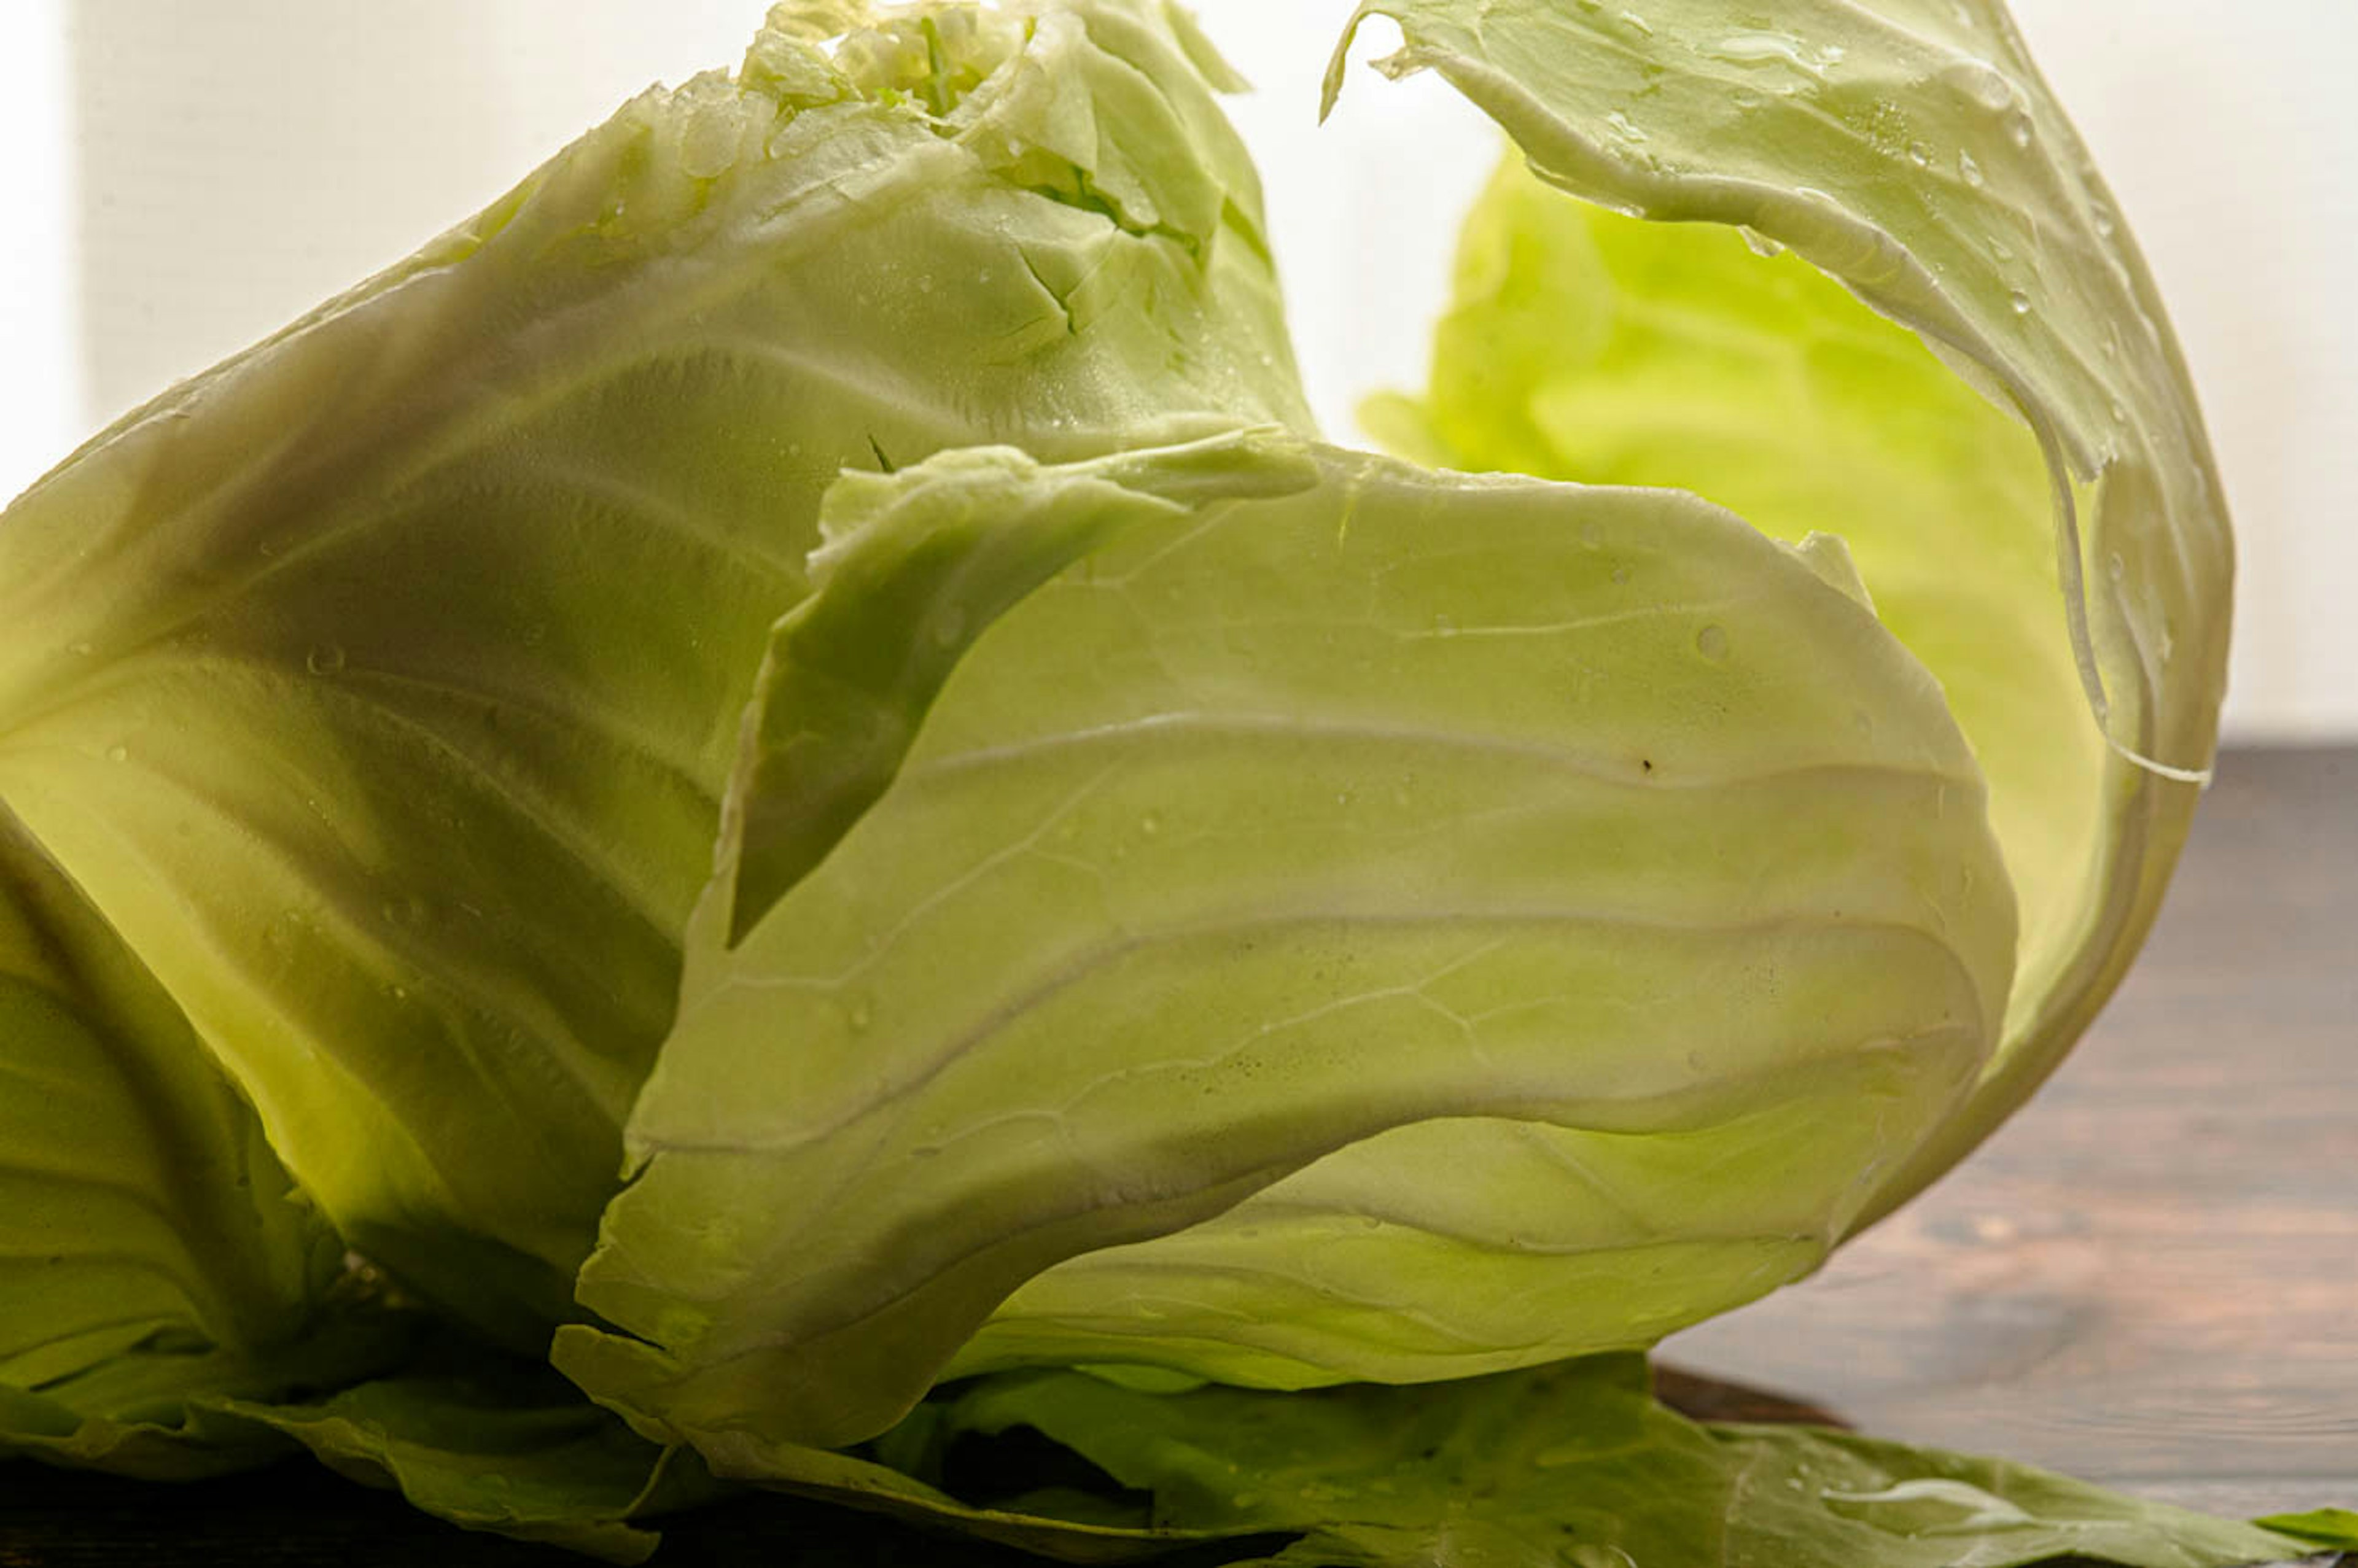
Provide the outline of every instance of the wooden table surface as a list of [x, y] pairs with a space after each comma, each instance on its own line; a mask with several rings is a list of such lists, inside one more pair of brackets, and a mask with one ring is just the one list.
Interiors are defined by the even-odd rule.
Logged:
[[1877, 1434], [2007, 1455], [2225, 1514], [2358, 1502], [2358, 749], [2245, 751], [2225, 756], [2150, 944], [2097, 1025], [2039, 1096], [1963, 1167], [1844, 1252], [1813, 1281], [1672, 1340], [1664, 1354], [1691, 1368], [1803, 1394]]
[[[2358, 1501], [2358, 750], [2240, 752], [2227, 757], [2150, 948], [2100, 1024], [2044, 1093], [1963, 1168], [1846, 1251], [1815, 1280], [1672, 1341], [1667, 1355], [1690, 1369], [1799, 1395], [1879, 1434], [2006, 1454], [2231, 1515]], [[334, 1563], [339, 1568], [546, 1568], [582, 1561], [540, 1548], [455, 1532], [300, 1464], [206, 1487], [155, 1487], [14, 1465], [0, 1467], [0, 1568]], [[1009, 1568], [1029, 1560], [876, 1530], [839, 1537], [823, 1516], [785, 1499], [763, 1498], [669, 1524], [664, 1562], [867, 1568], [922, 1563]]]

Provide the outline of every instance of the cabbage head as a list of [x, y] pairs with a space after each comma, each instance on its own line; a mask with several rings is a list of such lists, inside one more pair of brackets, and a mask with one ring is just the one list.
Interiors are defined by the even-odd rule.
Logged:
[[[647, 93], [418, 254], [117, 422], [0, 514], [0, 1453], [190, 1474], [307, 1444], [458, 1520], [630, 1559], [650, 1544], [630, 1518], [753, 1481], [1087, 1557], [1314, 1523], [1190, 1486], [1427, 1422], [1520, 1431], [1620, 1409], [1646, 1433], [1595, 1452], [1700, 1465], [1703, 1438], [1656, 1424], [1625, 1354], [1792, 1281], [1962, 1158], [2046, 1077], [2118, 981], [2154, 916], [2212, 755], [2228, 632], [2229, 527], [2187, 375], [2135, 244], [1996, 0], [1368, 1], [1403, 35], [1384, 72], [1435, 71], [1499, 123], [1513, 149], [1468, 219], [1427, 387], [1367, 404], [1384, 456], [1329, 444], [1306, 413], [1251, 163], [1217, 100], [1242, 85], [1171, 0], [778, 5], [738, 70]], [[937, 1485], [943, 1444], [1024, 1425], [1158, 1499], [1152, 1520], [967, 1505]], [[1416, 1529], [1352, 1515], [1315, 1561], [1433, 1562]], [[2253, 1537], [2176, 1527], [2174, 1561], [2243, 1562]], [[1843, 1456], [1862, 1489], [1914, 1484], [1905, 1454]], [[1769, 1562], [1804, 1561], [1790, 1527], [1746, 1516]], [[2133, 1509], [2113, 1546], [2129, 1563], [2161, 1526]]]

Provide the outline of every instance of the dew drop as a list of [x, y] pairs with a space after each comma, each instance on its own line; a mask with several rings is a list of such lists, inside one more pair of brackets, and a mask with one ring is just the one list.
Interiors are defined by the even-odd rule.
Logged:
[[129, 756], [128, 748], [118, 744], [109, 749], [106, 753], [107, 759], [111, 762], [119, 763], [127, 762]]
[[1984, 109], [1995, 113], [2006, 109], [2013, 102], [2012, 87], [2004, 74], [1985, 60], [1970, 60], [1958, 63], [1942, 73], [1974, 103]]
[[1968, 187], [1979, 189], [1985, 185], [1985, 178], [1980, 166], [1969, 152], [1961, 150], [1959, 154], [1959, 173]]
[[1706, 51], [1723, 60], [1744, 65], [1782, 64], [1815, 74], [1816, 68], [1804, 52], [1800, 40], [1789, 35], [1774, 32], [1756, 31], [1729, 36]]
[[1625, 565], [1615, 565], [1610, 573], [1611, 580], [1616, 584], [1626, 584], [1629, 579], [1629, 568]]
[[848, 1010], [848, 1022], [854, 1032], [865, 1032], [872, 1023], [872, 1008], [869, 999], [862, 997], [854, 1000]]
[[1729, 638], [1725, 629], [1716, 624], [1704, 626], [1697, 634], [1696, 644], [1698, 651], [1706, 658], [1715, 662], [1725, 659], [1729, 651]]
[[313, 645], [306, 654], [306, 666], [313, 675], [330, 675], [344, 669], [346, 660], [345, 651], [340, 644], [330, 642]]
[[1739, 232], [1747, 247], [1755, 254], [1763, 257], [1772, 259], [1781, 255], [1785, 248], [1781, 243], [1748, 227], [1739, 225]]
[[1152, 838], [1159, 836], [1162, 830], [1162, 821], [1158, 814], [1149, 811], [1141, 816], [1139, 826], [1141, 833], [1147, 837]]
[[2114, 552], [2109, 557], [2107, 562], [2107, 571], [2112, 580], [2116, 584], [2124, 581], [2126, 575], [2125, 562], [2121, 553]]

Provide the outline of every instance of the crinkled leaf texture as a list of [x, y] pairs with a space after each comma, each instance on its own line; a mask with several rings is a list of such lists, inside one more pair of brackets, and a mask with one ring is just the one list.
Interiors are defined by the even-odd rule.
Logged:
[[331, 1312], [324, 1304], [342, 1254], [330, 1231], [296, 1197], [251, 1108], [206, 1054], [177, 1008], [63, 872], [0, 806], [0, 1454], [175, 1479], [234, 1469], [276, 1454], [282, 1446], [193, 1408], [214, 1396], [273, 1398], [287, 1389], [344, 1382], [388, 1361], [403, 1344], [399, 1326], [363, 1311]]
[[821, 491], [840, 472], [994, 438], [1068, 456], [1204, 426], [1306, 421], [1262, 240], [1256, 176], [1212, 96], [1217, 63], [1158, 0], [1096, 0], [934, 34], [934, 70], [914, 96], [900, 79], [912, 21], [824, 55], [781, 16], [739, 71], [644, 95], [478, 219], [280, 334], [130, 415], [14, 503], [0, 527], [0, 793], [120, 931], [253, 1098], [279, 1154], [348, 1239], [436, 1300], [536, 1353], [559, 1318], [622, 1159], [620, 1128], [676, 1005], [680, 932], [709, 869], [719, 798], [771, 622], [801, 597]]
[[[1378, 424], [1431, 460], [1590, 480], [1690, 485], [1774, 532], [1830, 529], [1846, 536], [1887, 621], [1942, 680], [1989, 777], [1995, 819], [2023, 903], [2024, 946], [2004, 1040], [1974, 1098], [1887, 1184], [1863, 1219], [1895, 1207], [1972, 1149], [2044, 1080], [2116, 985], [2157, 913], [2213, 750], [2226, 656], [2232, 546], [2224, 503], [2185, 368], [2147, 274], [2088, 157], [1996, 0], [1791, 0], [1768, 22], [1726, 0], [1662, 0], [1644, 10], [1436, 0], [1366, 0], [1356, 17], [1392, 16], [1407, 40], [1388, 70], [1435, 70], [1500, 122], [1541, 181], [1642, 220], [1742, 226], [1766, 249], [1784, 245], [1907, 330], [2031, 431], [2051, 500], [2036, 504], [2024, 443], [1934, 373], [1932, 361], [1791, 263], [1768, 271], [1729, 236], [1582, 219], [1508, 178], [1477, 212], [1427, 404]], [[1328, 80], [1329, 104], [1343, 81], [1340, 49]]]
[[1122, 1389], [1077, 1372], [1019, 1374], [986, 1380], [934, 1415], [932, 1437], [1030, 1427], [1086, 1455], [1123, 1487], [1151, 1494], [1156, 1523], [1245, 1535], [1292, 1532], [1301, 1539], [1262, 1563], [1276, 1568], [1403, 1568], [1556, 1563], [1589, 1568], [2016, 1568], [2061, 1558], [2135, 1568], [2223, 1568], [2294, 1557], [2306, 1549], [2298, 1539], [2250, 1525], [2202, 1517], [2006, 1462], [1944, 1454], [1812, 1428], [1699, 1424], [1655, 1401], [1640, 1358], [1610, 1356], [1426, 1389], [1347, 1388], [1283, 1396], [1220, 1388], [1165, 1397]]
[[[1109, 1362], [1271, 1386], [1444, 1378], [1644, 1342], [1804, 1273], [1974, 1078], [1994, 1040], [2010, 975], [2014, 914], [1973, 762], [1931, 680], [1861, 603], [1838, 545], [1786, 548], [1692, 495], [1456, 476], [1318, 449], [1307, 490], [1224, 503], [1203, 447], [1053, 470], [1011, 454], [956, 454], [838, 492], [849, 545], [839, 572], [779, 628], [732, 795], [721, 871], [693, 935], [680, 1018], [632, 1119], [633, 1174], [580, 1280], [583, 1303], [622, 1333], [564, 1329], [557, 1364], [654, 1435], [693, 1440], [725, 1473], [762, 1475], [764, 1444], [831, 1446], [874, 1435], [940, 1377], [1022, 1363]], [[876, 734], [915, 736], [882, 798], [798, 881], [759, 881], [773, 832], [800, 815], [764, 806]], [[979, 634], [978, 562], [1041, 564], [1043, 536], [1089, 553]], [[888, 602], [908, 643], [973, 642], [928, 707], [903, 707], [898, 645], [856, 611]], [[1249, 478], [1260, 449], [1235, 439], [1208, 449]]]

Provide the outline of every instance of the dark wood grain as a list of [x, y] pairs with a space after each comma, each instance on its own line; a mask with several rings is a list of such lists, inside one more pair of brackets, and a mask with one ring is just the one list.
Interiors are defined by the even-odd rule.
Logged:
[[2358, 1502], [2358, 750], [2246, 751], [2225, 757], [2149, 947], [2097, 1026], [2040, 1096], [1963, 1168], [1842, 1254], [1815, 1281], [1673, 1340], [1667, 1353], [1699, 1370], [1799, 1391], [1879, 1434], [2013, 1456], [2224, 1513]]

